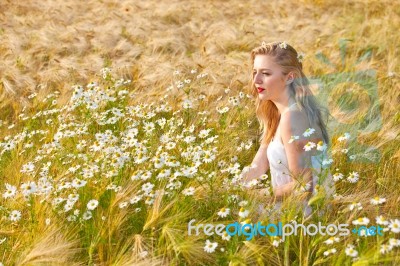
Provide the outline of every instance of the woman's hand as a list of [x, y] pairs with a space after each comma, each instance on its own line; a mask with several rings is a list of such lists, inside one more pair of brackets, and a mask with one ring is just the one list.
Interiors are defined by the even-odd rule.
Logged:
[[272, 198], [270, 190], [270, 188], [259, 188], [257, 189], [251, 189], [250, 192], [251, 196], [252, 196], [258, 199], [263, 202], [271, 200]]

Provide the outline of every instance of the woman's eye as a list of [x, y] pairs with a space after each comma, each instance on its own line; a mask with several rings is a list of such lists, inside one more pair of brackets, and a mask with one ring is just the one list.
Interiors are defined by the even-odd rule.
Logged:
[[[269, 76], [271, 74], [269, 73], [264, 72], [261, 74]], [[255, 76], [257, 73], [258, 72], [253, 72], [253, 76]]]

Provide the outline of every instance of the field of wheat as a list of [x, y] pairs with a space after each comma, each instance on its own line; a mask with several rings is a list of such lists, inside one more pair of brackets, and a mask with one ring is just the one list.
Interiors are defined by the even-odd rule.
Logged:
[[[251, 1], [203, 1], [63, 0], [21, 1], [1, 0], [0, 5], [0, 189], [0, 265], [400, 265], [400, 144], [399, 140], [400, 124], [400, 53], [399, 49], [400, 1], [349, 0]], [[264, 212], [259, 212], [260, 197], [235, 183], [244, 168], [250, 165], [258, 148], [260, 130], [249, 85], [251, 75], [250, 50], [264, 42], [285, 41], [304, 54], [303, 67], [316, 97], [330, 112], [328, 123], [331, 159], [326, 161], [335, 181], [336, 194], [329, 202], [318, 194], [309, 200], [314, 212], [307, 220], [298, 212], [295, 196], [287, 198], [282, 214], [272, 214], [272, 203], [267, 202]], [[347, 224], [351, 227], [381, 227], [382, 234], [373, 234], [368, 231], [343, 236], [326, 234], [279, 236], [259, 236], [249, 239], [244, 235], [189, 233], [188, 224], [194, 219], [196, 224], [213, 224], [298, 223]], [[260, 186], [268, 187], [270, 175], [266, 173]]]

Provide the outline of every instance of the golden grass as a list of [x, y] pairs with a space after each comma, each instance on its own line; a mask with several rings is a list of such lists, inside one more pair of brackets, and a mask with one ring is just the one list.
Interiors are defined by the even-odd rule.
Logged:
[[[211, 111], [211, 118], [218, 117], [214, 108], [221, 105], [215, 100], [229, 87], [232, 91], [248, 93], [249, 66], [249, 51], [263, 42], [285, 40], [299, 51], [305, 53], [304, 72], [313, 77], [372, 69], [376, 71], [378, 103], [372, 104], [380, 110], [382, 125], [378, 131], [371, 133], [359, 132], [358, 142], [380, 149], [383, 156], [381, 163], [367, 166], [356, 165], [353, 170], [361, 169], [370, 175], [363, 177], [370, 187], [366, 188], [359, 184], [353, 189], [357, 192], [338, 200], [337, 205], [346, 206], [353, 202], [361, 202], [367, 212], [376, 215], [375, 210], [367, 205], [371, 195], [383, 195], [390, 200], [381, 210], [392, 216], [399, 215], [400, 198], [398, 194], [400, 147], [398, 139], [400, 131], [400, 81], [399, 43], [400, 3], [395, 1], [336, 1], [332, 0], [270, 1], [194, 1], [115, 1], [111, 0], [65, 1], [58, 0], [22, 1], [1, 0], [0, 5], [0, 53], [2, 57], [0, 67], [0, 138], [14, 133], [6, 128], [17, 121], [22, 108], [34, 106], [51, 92], [59, 91], [61, 95], [57, 104], [62, 105], [70, 98], [73, 84], [85, 84], [95, 79], [100, 69], [106, 66], [114, 68], [121, 76], [132, 80], [129, 90], [136, 92], [135, 102], [148, 102], [165, 96], [176, 97], [176, 105], [180, 104], [182, 91], [167, 92], [166, 88], [174, 82], [173, 71], [178, 69], [186, 73], [192, 69], [208, 74], [208, 79], [192, 93], [196, 95], [202, 93], [207, 96], [203, 108]], [[106, 265], [152, 265], [179, 264], [183, 260], [192, 265], [199, 261], [212, 264], [216, 256], [203, 252], [204, 243], [197, 238], [184, 238], [185, 225], [184, 220], [194, 213], [191, 209], [176, 209], [175, 200], [167, 201], [160, 195], [143, 220], [143, 231], [128, 236], [125, 228], [131, 212], [118, 209], [118, 204], [129, 199], [136, 187], [127, 185], [110, 203], [108, 216], [113, 218], [104, 223], [99, 218], [93, 223], [95, 235], [89, 241], [90, 250], [79, 250], [81, 237], [74, 234], [73, 227], [63, 232], [55, 224], [49, 227], [40, 224], [30, 227], [36, 233], [32, 239], [27, 227], [18, 232], [11, 227], [0, 229], [0, 236], [16, 237], [7, 253], [0, 254], [0, 261], [13, 261], [13, 253], [21, 252], [22, 256], [16, 261], [16, 265], [71, 265], [80, 256], [91, 262], [100, 262]], [[246, 242], [228, 258], [231, 265], [260, 264], [267, 261], [275, 265], [283, 265], [282, 256], [262, 249], [265, 242]], [[219, 148], [222, 154], [234, 153], [236, 148], [230, 138], [255, 139], [254, 127], [238, 127], [238, 117], [253, 117], [253, 105], [239, 113], [230, 113], [226, 124], [236, 126], [236, 133], [220, 128], [222, 144]], [[353, 116], [347, 117], [331, 101], [331, 111], [335, 118], [350, 123], [369, 108], [371, 103], [362, 90], [355, 90], [358, 86], [351, 83], [341, 83], [331, 95], [334, 100], [350, 88], [363, 105]], [[14, 156], [13, 164], [6, 165], [1, 172], [1, 190], [5, 181], [25, 182], [18, 171], [27, 158]], [[344, 63], [341, 58], [338, 41], [343, 38], [352, 39], [348, 44]], [[205, 202], [209, 188], [198, 186], [194, 198]], [[325, 54], [332, 64], [326, 64], [315, 58], [318, 52]], [[33, 214], [39, 216], [50, 210], [35, 206]], [[367, 50], [373, 54], [369, 60], [357, 61]], [[302, 254], [302, 261], [312, 260], [315, 254]], [[33, 91], [39, 95], [35, 101], [27, 98]], [[194, 114], [193, 121], [198, 121], [201, 116]], [[370, 126], [376, 125], [380, 121], [371, 121]], [[350, 216], [347, 222], [358, 217]], [[49, 218], [56, 220], [54, 213]], [[72, 236], [64, 235], [68, 231]], [[149, 253], [142, 257], [144, 251]]]
[[375, 53], [371, 66], [378, 70], [381, 77], [386, 75], [388, 71], [398, 72], [398, 52], [395, 45], [399, 40], [395, 25], [399, 25], [398, 3], [386, 1], [347, 1], [337, 4], [333, 1], [272, 2], [240, 1], [187, 1], [183, 4], [177, 1], [150, 2], [108, 1], [92, 1], [84, 2], [74, 1], [25, 1], [21, 3], [2, 0], [0, 18], [2, 22], [0, 48], [3, 59], [0, 69], [3, 93], [11, 94], [19, 101], [41, 86], [45, 89], [69, 90], [70, 85], [83, 80], [88, 80], [104, 66], [110, 64], [117, 68], [125, 69], [128, 75], [133, 75], [132, 70], [137, 69], [135, 81], [143, 91], [159, 91], [166, 86], [166, 82], [177, 65], [197, 65], [217, 78], [215, 87], [206, 89], [209, 94], [217, 93], [219, 89], [228, 86], [232, 78], [247, 83], [248, 51], [263, 41], [286, 40], [299, 50], [309, 55], [305, 63], [306, 73], [328, 72], [327, 66], [315, 63], [311, 55], [321, 49], [333, 59], [338, 59], [337, 39], [344, 37], [354, 38], [356, 51], [348, 57], [359, 57], [359, 51], [371, 46]]

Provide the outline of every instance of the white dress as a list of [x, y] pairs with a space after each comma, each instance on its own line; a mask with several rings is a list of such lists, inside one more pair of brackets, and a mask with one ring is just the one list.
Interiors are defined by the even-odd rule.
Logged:
[[[276, 188], [286, 184], [292, 181], [289, 171], [288, 163], [286, 153], [280, 136], [279, 125], [273, 139], [270, 143], [267, 149], [267, 155], [270, 167], [271, 177], [271, 184], [273, 188]], [[329, 171], [329, 165], [325, 166], [322, 163], [323, 159], [327, 159], [327, 155], [325, 151], [319, 155], [311, 156], [311, 161], [313, 173], [313, 182], [312, 187], [315, 188], [315, 185], [318, 184], [319, 174], [320, 176], [322, 171], [327, 171], [322, 175], [325, 176], [326, 174], [326, 177], [322, 185], [323, 185], [328, 196], [333, 195], [334, 191], [334, 186], [331, 175]], [[311, 208], [307, 204], [307, 202], [304, 202], [305, 214], [307, 217], [311, 212]], [[281, 202], [277, 202], [276, 209], [280, 209]], [[284, 113], [292, 108], [291, 107], [296, 104], [292, 104]], [[314, 189], [312, 195], [314, 195], [316, 191]]]

